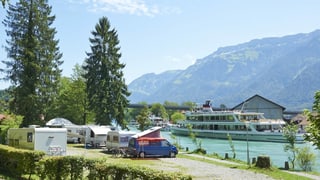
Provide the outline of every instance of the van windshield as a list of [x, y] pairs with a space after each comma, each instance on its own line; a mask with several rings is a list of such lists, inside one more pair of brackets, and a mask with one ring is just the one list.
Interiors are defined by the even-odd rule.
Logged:
[[135, 147], [135, 142], [134, 138], [133, 138], [129, 140], [128, 147]]
[[170, 143], [168, 141], [164, 140], [161, 141], [161, 145], [162, 147], [166, 147], [170, 146]]

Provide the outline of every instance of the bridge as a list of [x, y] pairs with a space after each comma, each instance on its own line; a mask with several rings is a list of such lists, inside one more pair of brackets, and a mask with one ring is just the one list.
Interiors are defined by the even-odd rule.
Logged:
[[[165, 109], [178, 110], [190, 110], [190, 107], [188, 106], [169, 106], [163, 105]], [[146, 105], [149, 109], [150, 108], [153, 106], [149, 104], [148, 105], [140, 104], [130, 104], [129, 103], [128, 108], [144, 108]]]

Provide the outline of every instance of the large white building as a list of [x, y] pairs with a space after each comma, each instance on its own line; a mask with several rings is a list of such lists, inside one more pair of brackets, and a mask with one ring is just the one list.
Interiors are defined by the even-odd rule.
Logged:
[[285, 109], [284, 107], [261, 96], [256, 94], [248, 99], [232, 108], [232, 110], [239, 110], [255, 112], [259, 112], [264, 113], [265, 118], [274, 119], [283, 119], [283, 113]]

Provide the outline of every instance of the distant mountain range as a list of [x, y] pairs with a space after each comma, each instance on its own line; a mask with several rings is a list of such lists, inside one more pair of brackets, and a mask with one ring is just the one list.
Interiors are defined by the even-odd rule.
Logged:
[[213, 100], [213, 105], [218, 107], [222, 104], [228, 107], [232, 107], [256, 94], [258, 94], [284, 107], [288, 110], [301, 110], [305, 108], [311, 108], [314, 100], [314, 95], [315, 91], [320, 90], [320, 29], [310, 33], [304, 34], [289, 35], [284, 37], [256, 39], [242, 44], [220, 48], [216, 51], [202, 59], [198, 59], [195, 64], [190, 66], [186, 70], [167, 71], [160, 74], [146, 74], [133, 81], [128, 85], [129, 89], [132, 93], [129, 98], [131, 103], [136, 103], [144, 101], [149, 103], [169, 101], [179, 103], [189, 101], [202, 103], [207, 99]]

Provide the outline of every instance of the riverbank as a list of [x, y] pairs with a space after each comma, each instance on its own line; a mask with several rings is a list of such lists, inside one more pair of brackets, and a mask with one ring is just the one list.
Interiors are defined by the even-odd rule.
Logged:
[[[234, 147], [236, 155], [236, 159], [246, 162], [249, 155], [249, 159], [263, 155], [269, 156], [273, 167], [281, 168], [285, 168], [285, 163], [288, 159], [289, 154], [284, 151], [284, 143], [261, 142], [249, 141], [248, 143], [245, 141], [237, 141], [233, 140], [232, 143]], [[222, 157], [224, 157], [226, 153], [233, 156], [233, 152], [231, 148], [228, 140], [213, 139], [207, 138], [197, 138], [201, 143], [202, 148], [206, 150], [207, 154], [217, 154]], [[196, 145], [191, 141], [190, 137], [184, 136], [178, 136], [172, 137], [170, 132], [161, 132], [161, 136], [165, 137], [172, 143], [177, 143], [185, 149], [187, 148], [191, 151], [197, 149]], [[313, 171], [320, 173], [320, 162], [319, 164], [320, 156], [320, 151], [315, 149], [310, 143], [306, 143], [302, 144], [297, 144], [296, 147], [300, 147], [309, 146], [313, 151], [317, 158], [316, 161], [317, 163], [312, 168]]]
[[[253, 169], [244, 169], [245, 165], [240, 163], [223, 160], [205, 156], [196, 154], [180, 153], [177, 158], [147, 158], [143, 159], [139, 158], [113, 158], [111, 154], [107, 154], [100, 149], [86, 149], [79, 146], [75, 147], [71, 146], [68, 146], [67, 155], [76, 155], [85, 157], [90, 158], [101, 158], [106, 159], [107, 162], [112, 162], [128, 164], [132, 164], [146, 167], [166, 172], [177, 172], [191, 175], [194, 179], [198, 180], [209, 179], [213, 180], [217, 179], [230, 180], [236, 179], [241, 180], [253, 180], [260, 179], [258, 180], [287, 179], [289, 180], [294, 179], [320, 179], [320, 176], [317, 176], [304, 173], [295, 172], [292, 176], [288, 175], [288, 178], [274, 178], [266, 174], [275, 172], [271, 170], [260, 170], [265, 172], [264, 173], [256, 171]], [[284, 172], [288, 174], [291, 172]]]

